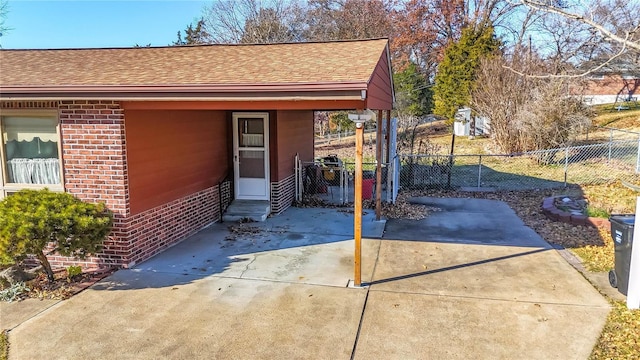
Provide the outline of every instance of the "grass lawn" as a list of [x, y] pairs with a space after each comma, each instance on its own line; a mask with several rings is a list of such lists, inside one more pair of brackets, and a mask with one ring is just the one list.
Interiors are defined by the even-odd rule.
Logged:
[[640, 130], [640, 122], [637, 121], [640, 117], [640, 109], [634, 109], [619, 111], [612, 109], [612, 105], [602, 105], [594, 107], [596, 116], [592, 124], [596, 126], [611, 127], [620, 129], [635, 130]]
[[608, 316], [607, 321], [599, 339], [590, 356], [590, 360], [623, 359], [638, 359], [640, 356], [640, 310], [629, 310], [624, 302], [618, 301], [612, 301], [612, 309]]
[[2, 331], [1, 333], [0, 331], [0, 360], [7, 360], [8, 358], [8, 349], [9, 345], [8, 340], [8, 336], [6, 331]]

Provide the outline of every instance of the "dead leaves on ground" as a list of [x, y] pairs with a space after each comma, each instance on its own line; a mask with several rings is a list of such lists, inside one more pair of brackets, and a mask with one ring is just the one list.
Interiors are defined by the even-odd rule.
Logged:
[[248, 236], [252, 236], [260, 234], [264, 232], [265, 230], [256, 226], [249, 225], [251, 222], [243, 222], [241, 221], [228, 226], [229, 234], [225, 237], [225, 241], [236, 241], [239, 237]]
[[[426, 218], [430, 212], [439, 211], [439, 209], [417, 204], [412, 204], [407, 200], [411, 197], [410, 193], [400, 193], [395, 204], [384, 202], [381, 203], [381, 216], [388, 219], [403, 219], [420, 220]], [[354, 203], [347, 203], [342, 205], [329, 203], [316, 197], [308, 196], [301, 202], [295, 204], [296, 207], [307, 208], [319, 207], [326, 208], [335, 208], [339, 212], [348, 213], [353, 214]], [[363, 200], [363, 209], [375, 210], [375, 200]], [[363, 215], [368, 214], [364, 210]]]
[[638, 359], [640, 352], [640, 310], [629, 310], [624, 302], [616, 301], [612, 303], [612, 309], [608, 316], [607, 321], [599, 339], [589, 359], [595, 360], [602, 359]]

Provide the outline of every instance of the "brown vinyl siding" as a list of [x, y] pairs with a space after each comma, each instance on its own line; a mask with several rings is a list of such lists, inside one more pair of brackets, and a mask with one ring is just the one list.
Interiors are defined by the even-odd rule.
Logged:
[[269, 125], [268, 129], [269, 133], [269, 182], [277, 181], [278, 161], [278, 144], [279, 140], [277, 134], [278, 111], [268, 111], [269, 120]]
[[277, 178], [272, 178], [271, 181], [279, 181], [291, 176], [294, 172], [294, 161], [296, 153], [299, 153], [301, 159], [307, 161], [312, 160], [314, 152], [313, 147], [313, 123], [314, 117], [313, 111], [278, 111], [276, 128], [277, 130]]
[[384, 50], [375, 68], [368, 85], [367, 104], [366, 103], [367, 108], [377, 110], [391, 110], [393, 105], [393, 93], [392, 95], [393, 87], [391, 80], [391, 75], [389, 72], [389, 62], [387, 58], [387, 52]]
[[225, 113], [220, 111], [147, 111], [125, 110], [125, 125], [131, 213], [136, 214], [211, 187], [217, 184], [226, 173], [228, 164], [227, 131], [228, 124]]

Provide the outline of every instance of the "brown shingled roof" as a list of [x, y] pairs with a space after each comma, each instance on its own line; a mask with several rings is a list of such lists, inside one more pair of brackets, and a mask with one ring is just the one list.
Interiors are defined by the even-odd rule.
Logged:
[[240, 85], [355, 83], [367, 83], [387, 46], [387, 39], [317, 43], [303, 43], [256, 45], [217, 45], [146, 48], [30, 50], [0, 50], [0, 91], [4, 88], [74, 86], [75, 87], [147, 86]]

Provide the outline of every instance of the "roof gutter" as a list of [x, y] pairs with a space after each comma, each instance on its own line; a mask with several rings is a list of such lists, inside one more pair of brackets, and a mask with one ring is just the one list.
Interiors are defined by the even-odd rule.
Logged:
[[7, 93], [19, 94], [72, 93], [96, 94], [109, 93], [118, 93], [122, 94], [135, 93], [188, 93], [192, 94], [203, 93], [237, 93], [276, 92], [312, 92], [335, 91], [359, 91], [367, 88], [367, 82], [330, 82], [326, 83], [278, 83], [256, 84], [234, 84], [212, 85], [55, 85], [51, 86], [43, 85], [0, 86], [0, 97]]
[[240, 101], [247, 102], [286, 101], [324, 101], [328, 100], [335, 101], [361, 101], [361, 96], [327, 96], [304, 97], [300, 96], [296, 97], [269, 97], [265, 96], [253, 97], [206, 97], [202, 96], [198, 97], [191, 96], [173, 97], [142, 96], [138, 95], [126, 96], [108, 95], [110, 96], [92, 96], [81, 94], [71, 96], [67, 96], [55, 94], [51, 95], [43, 94], [35, 94], [28, 96], [17, 94], [3, 95], [0, 98], [3, 101], [27, 101], [31, 100], [50, 101], [96, 100], [129, 101], [171, 101], [175, 102], [182, 101], [201, 101], [236, 102]]

